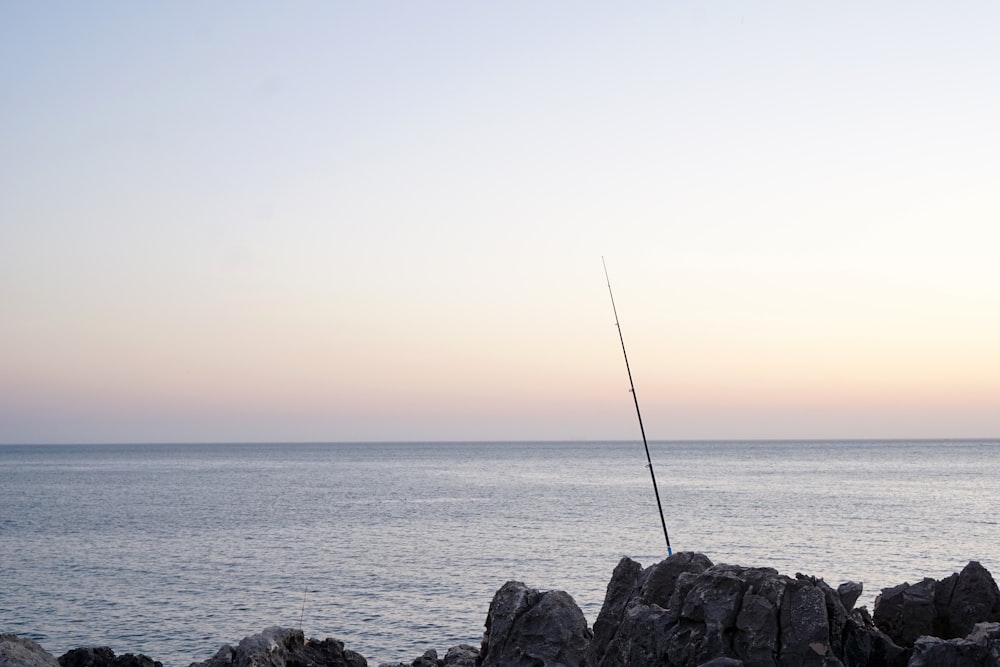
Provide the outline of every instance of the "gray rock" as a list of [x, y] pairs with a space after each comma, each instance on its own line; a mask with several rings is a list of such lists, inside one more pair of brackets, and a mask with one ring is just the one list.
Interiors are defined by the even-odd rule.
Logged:
[[448, 649], [443, 660], [443, 667], [475, 667], [479, 654], [479, 649], [469, 645], [459, 645]]
[[843, 649], [842, 660], [846, 666], [885, 667], [905, 667], [911, 651], [898, 646], [884, 633], [876, 627], [866, 607], [850, 611], [843, 635]]
[[946, 639], [967, 637], [977, 623], [1000, 621], [1000, 591], [988, 570], [978, 562], [972, 560], [960, 572], [940, 581], [936, 587], [935, 602], [936, 619], [934, 635]]
[[876, 599], [873, 617], [874, 623], [898, 645], [911, 648], [918, 637], [926, 635], [933, 635], [936, 615], [934, 600], [936, 583], [934, 579], [926, 578], [914, 585], [904, 583], [894, 587], [884, 589]]
[[226, 644], [209, 660], [193, 664], [189, 667], [307, 667], [315, 665], [326, 667], [368, 667], [364, 657], [350, 650], [345, 650], [342, 642], [329, 638], [322, 640], [310, 639], [306, 642], [302, 630], [277, 627], [271, 627], [258, 634], [245, 637], [235, 648]]
[[58, 661], [61, 667], [163, 667], [161, 663], [141, 654], [137, 655], [129, 653], [117, 657], [111, 647], [104, 647], [86, 647], [74, 649], [59, 657]]
[[744, 595], [739, 613], [736, 620], [736, 634], [734, 640], [734, 650], [753, 664], [773, 664], [774, 659], [775, 641], [779, 634], [779, 618], [778, 607], [773, 600], [748, 590]]
[[907, 667], [997, 667], [1000, 663], [1000, 623], [982, 623], [974, 626], [972, 631], [965, 638], [948, 640], [932, 637], [922, 637], [915, 641], [913, 655]]
[[927, 578], [914, 585], [905, 584], [883, 590], [876, 600], [873, 616], [875, 624], [899, 645], [909, 647], [921, 636], [931, 636], [944, 639], [963, 638], [970, 633], [976, 624], [1000, 621], [1000, 591], [989, 572], [977, 562], [971, 561], [962, 571], [939, 581]]
[[421, 657], [419, 657], [412, 662], [411, 667], [441, 667], [442, 662], [438, 660], [437, 653], [434, 649], [426, 651]]
[[604, 655], [610, 642], [614, 638], [625, 612], [626, 607], [638, 590], [640, 585], [640, 580], [643, 570], [640, 564], [627, 557], [623, 557], [615, 568], [606, 590], [605, 600], [593, 627], [593, 646], [595, 654], [598, 658]]
[[683, 574], [702, 573], [714, 565], [704, 554], [694, 552], [679, 552], [643, 571], [640, 580], [639, 597], [647, 604], [655, 604], [663, 607], [667, 607], [675, 589], [678, 578]]
[[[680, 581], [686, 576], [700, 574], [713, 565], [704, 554], [692, 552], [680, 552], [644, 570], [641, 565], [626, 557], [619, 562], [608, 586], [605, 600], [594, 627], [594, 651], [599, 664], [609, 667], [637, 664], [665, 653], [664, 633], [667, 626], [672, 620], [662, 611], [668, 608]], [[684, 579], [689, 583], [694, 580]]]
[[780, 610], [781, 628], [779, 664], [790, 667], [799, 666], [806, 667], [825, 664], [827, 655], [831, 653], [829, 621], [824, 593], [818, 586], [804, 579], [796, 579], [787, 585]]
[[591, 644], [592, 636], [585, 618], [573, 598], [563, 591], [542, 592], [526, 587], [523, 583], [511, 581], [506, 583], [495, 595], [489, 609], [480, 655], [480, 666], [485, 667], [594, 667], [595, 663]]
[[0, 636], [0, 667], [59, 667], [59, 663], [55, 657], [46, 651], [34, 640], [3, 632]]
[[113, 664], [116, 657], [114, 651], [109, 647], [87, 647], [72, 649], [57, 659], [61, 667], [107, 667]]
[[[855, 603], [855, 585], [838, 592], [816, 577], [797, 575], [795, 579], [780, 574], [774, 569], [721, 564], [706, 566], [707, 558], [684, 554], [682, 559], [666, 560], [656, 566], [665, 585], [656, 585], [657, 578], [645, 572], [636, 576], [636, 567], [631, 561], [619, 563], [601, 613], [601, 639], [607, 643], [598, 655], [600, 667], [699, 667], [706, 664], [754, 667], [791, 666], [904, 667], [908, 654], [877, 628], [864, 608], [848, 612], [843, 603], [845, 593], [851, 606]], [[626, 590], [631, 581], [633, 591]]]
[[859, 582], [849, 582], [842, 583], [836, 590], [840, 598], [840, 601], [846, 612], [851, 612], [860, 596], [863, 592], [863, 583]]

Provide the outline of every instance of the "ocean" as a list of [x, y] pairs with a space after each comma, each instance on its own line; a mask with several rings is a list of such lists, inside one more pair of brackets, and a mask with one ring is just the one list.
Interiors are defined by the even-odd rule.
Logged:
[[[184, 667], [271, 625], [301, 627], [308, 637], [335, 637], [376, 663], [410, 661], [431, 647], [441, 652], [458, 643], [479, 644], [491, 596], [512, 578], [536, 588], [567, 590], [593, 624], [615, 565], [625, 554], [647, 566], [667, 556], [642, 442], [425, 443], [0, 446], [0, 631], [31, 637], [56, 656], [76, 646], [108, 645], [119, 653], [144, 653], [170, 667]], [[871, 606], [880, 588], [927, 577], [942, 578], [977, 559], [1000, 580], [998, 512], [1000, 497], [1000, 440], [653, 442], [650, 446], [673, 551], [701, 551], [715, 561], [818, 575], [834, 586], [848, 580], [865, 582], [861, 603]]]

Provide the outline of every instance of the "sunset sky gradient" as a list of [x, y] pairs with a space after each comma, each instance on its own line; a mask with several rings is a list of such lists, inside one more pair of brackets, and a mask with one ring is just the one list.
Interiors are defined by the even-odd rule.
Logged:
[[633, 439], [638, 433], [600, 257], [607, 261], [647, 431], [651, 439], [959, 437], [1000, 437], [1000, 3], [700, 2], [669, 3], [469, 2], [124, 3], [4, 3], [0, 18], [0, 443], [362, 440]]

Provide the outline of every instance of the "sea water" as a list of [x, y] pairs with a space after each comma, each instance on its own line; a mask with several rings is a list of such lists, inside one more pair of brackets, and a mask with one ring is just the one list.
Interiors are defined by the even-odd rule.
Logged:
[[[302, 628], [308, 637], [336, 637], [374, 663], [411, 660], [432, 647], [440, 652], [461, 642], [478, 646], [491, 597], [503, 583], [514, 578], [536, 588], [566, 590], [594, 623], [613, 569], [624, 554], [647, 566], [666, 557], [666, 545], [641, 442], [518, 442], [508, 443], [251, 444], [95, 446], [0, 446], [0, 630], [34, 638], [56, 656], [75, 646], [109, 645], [118, 653], [144, 653], [172, 667], [207, 659], [221, 646], [273, 625]], [[881, 587], [947, 576], [975, 558], [999, 576], [1000, 440], [959, 441], [650, 442], [672, 548], [704, 552], [711, 560], [819, 576], [834, 586], [846, 580], [864, 581], [868, 608]]]

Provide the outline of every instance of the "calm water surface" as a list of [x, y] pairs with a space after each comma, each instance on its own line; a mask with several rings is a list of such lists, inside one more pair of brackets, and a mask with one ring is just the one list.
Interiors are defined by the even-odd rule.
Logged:
[[[109, 645], [118, 652], [142, 652], [173, 667], [208, 658], [221, 646], [272, 625], [301, 626], [309, 637], [335, 636], [374, 663], [411, 660], [430, 647], [442, 651], [458, 643], [479, 644], [491, 595], [508, 579], [570, 592], [593, 623], [613, 568], [623, 554], [648, 565], [665, 557], [665, 546], [641, 443], [460, 443], [72, 446], [0, 446], [0, 631], [31, 636], [56, 656], [78, 645]], [[1000, 579], [997, 507], [1000, 496], [1000, 440], [966, 441], [659, 442], [650, 444], [674, 550], [701, 550], [713, 560], [816, 575], [835, 585], [850, 578], [866, 583], [861, 603], [871, 604], [878, 589], [927, 576], [942, 578], [976, 558]]]

